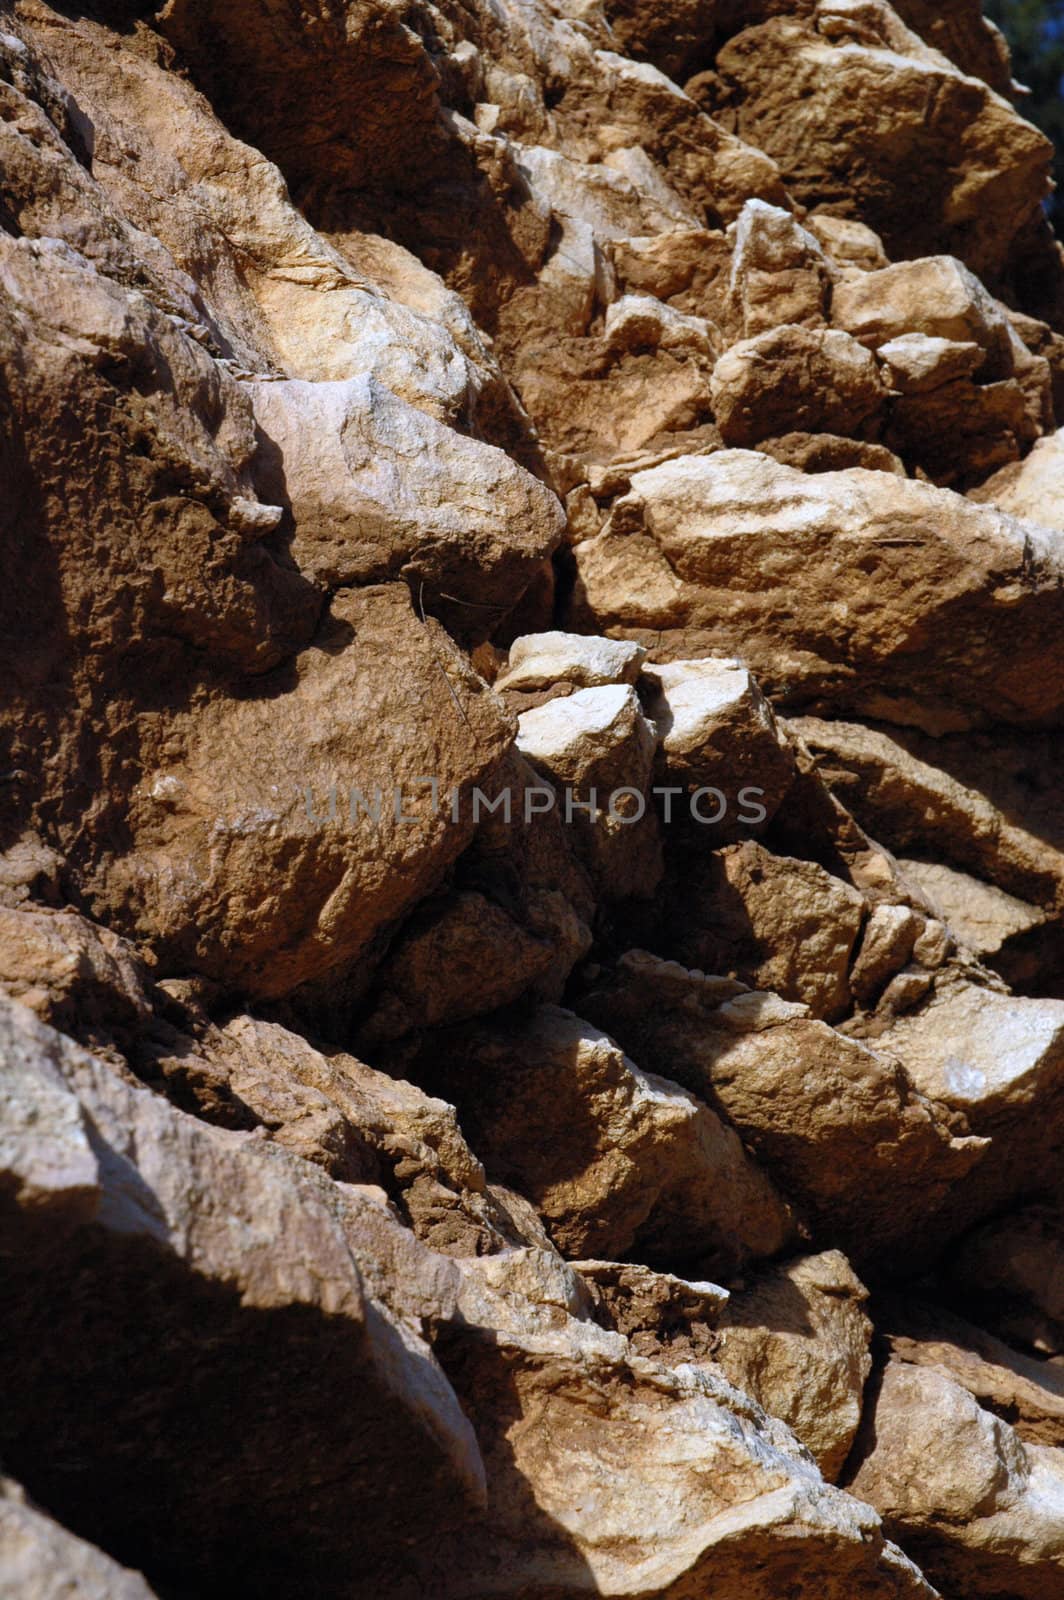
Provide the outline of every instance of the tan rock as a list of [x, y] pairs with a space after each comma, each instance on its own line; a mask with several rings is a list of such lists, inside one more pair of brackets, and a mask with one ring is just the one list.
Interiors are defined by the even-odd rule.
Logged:
[[921, 1095], [895, 1057], [852, 1040], [810, 1017], [806, 1007], [633, 951], [619, 961], [614, 978], [580, 998], [584, 1012], [654, 1071], [664, 1071], [703, 1096], [731, 1122], [752, 1152], [815, 1223], [818, 1241], [840, 1247], [859, 1266], [903, 1258], [908, 1266], [933, 1245], [934, 1217], [953, 1189], [984, 1155], [984, 1141], [955, 1135], [933, 1105]]
[[535, 1203], [559, 1249], [571, 1257], [616, 1257], [636, 1250], [652, 1259], [698, 1263], [704, 1271], [717, 1271], [751, 1255], [772, 1255], [791, 1237], [791, 1220], [771, 1185], [749, 1159], [735, 1135], [703, 1103], [671, 1081], [642, 1071], [604, 1033], [562, 1008], [545, 1005], [523, 1021], [513, 1018], [477, 1023], [440, 1036], [423, 1052], [419, 1073], [426, 1084], [454, 1099], [464, 1130], [482, 1156], [489, 1176], [527, 1194]]
[[804, 227], [818, 240], [833, 263], [838, 267], [855, 267], [865, 271], [874, 271], [889, 264], [881, 239], [870, 227], [854, 218], [817, 211], [807, 217]]
[[944, 864], [899, 857], [899, 865], [905, 876], [925, 894], [963, 943], [978, 956], [994, 956], [1011, 939], [1043, 924], [1045, 912], [995, 886]]
[[942, 1590], [973, 1596], [1009, 1594], [1023, 1600], [1043, 1600], [1057, 1583], [1064, 1558], [1061, 1523], [1064, 1494], [1064, 1462], [1059, 1451], [1034, 1444], [1025, 1446], [1011, 1427], [980, 1407], [965, 1389], [937, 1371], [893, 1361], [885, 1368], [870, 1416], [851, 1487], [883, 1513], [886, 1527], [912, 1551]]
[[[738, 132], [777, 160], [790, 192], [799, 203], [856, 216], [881, 234], [890, 257], [909, 257], [952, 248], [978, 273], [1000, 271], [1012, 241], [1044, 197], [1049, 149], [1044, 139], [1001, 98], [978, 81], [966, 77], [902, 26], [889, 6], [825, 8], [837, 20], [834, 29], [780, 17], [738, 34], [717, 54], [717, 70], [739, 95]], [[929, 95], [934, 97], [934, 114], [926, 115]]]
[[517, 748], [533, 767], [560, 790], [558, 804], [567, 824], [575, 823], [585, 848], [591, 873], [601, 892], [613, 898], [653, 894], [662, 873], [658, 819], [648, 800], [656, 740], [654, 729], [643, 713], [634, 688], [624, 683], [582, 690], [565, 698], [555, 699], [524, 713], [518, 720]]
[[916, 260], [901, 261], [875, 272], [850, 274], [837, 285], [832, 302], [832, 320], [871, 348], [881, 350], [899, 338], [918, 334], [956, 344], [976, 344], [984, 355], [974, 370], [991, 380], [1010, 376], [1013, 359], [1007, 311], [991, 297], [975, 275], [962, 261], [950, 256], [934, 256]]
[[[386, 1542], [403, 1534], [414, 1498], [445, 1522], [483, 1505], [483, 1469], [473, 1432], [422, 1335], [415, 1280], [423, 1297], [447, 1292], [443, 1259], [427, 1252], [390, 1218], [378, 1192], [334, 1186], [311, 1166], [240, 1135], [209, 1128], [148, 1091], [127, 1087], [106, 1066], [38, 1022], [24, 1008], [3, 1003], [6, 1127], [25, 1095], [40, 1113], [4, 1144], [5, 1184], [22, 1210], [5, 1216], [5, 1260], [12, 1290], [4, 1316], [5, 1456], [14, 1438], [26, 1487], [98, 1541], [200, 1583], [203, 1572], [261, 1574], [264, 1586], [281, 1589], [286, 1565], [301, 1548], [322, 1574], [363, 1569], [372, 1589]], [[190, 1326], [211, 1348], [210, 1370], [173, 1359]], [[52, 1373], [65, 1373], [62, 1406], [41, 1406]], [[350, 1391], [342, 1409], [320, 1381], [324, 1366]], [[92, 1488], [65, 1463], [93, 1460]], [[374, 1512], [370, 1522], [350, 1518], [351, 1495]], [[202, 1474], [187, 1472], [190, 1426]], [[291, 1360], [295, 1326], [306, 1361]], [[220, 1387], [227, 1399], [220, 1419], [211, 1407]], [[312, 1498], [293, 1488], [315, 1481]], [[30, 1322], [17, 1308], [34, 1304]]]
[[[98, 893], [100, 906], [117, 911], [142, 935], [168, 951], [171, 960], [245, 986], [249, 992], [274, 996], [350, 965], [374, 938], [435, 887], [474, 831], [473, 789], [492, 774], [510, 742], [502, 710], [440, 628], [416, 618], [405, 585], [345, 591], [317, 640], [272, 686], [259, 682], [257, 695], [211, 703], [173, 723], [169, 757], [145, 776], [133, 798], [130, 820], [136, 849], [114, 865]], [[457, 822], [453, 821], [452, 793], [458, 793]]]
[[[718, 790], [736, 813], [746, 807], [743, 821], [752, 827], [760, 811], [762, 823], [776, 812], [794, 776], [794, 754], [754, 678], [742, 663], [731, 658], [703, 659], [644, 666], [643, 681], [648, 686], [647, 713], [656, 727], [667, 777], [679, 780], [690, 791], [704, 786]], [[721, 821], [725, 830], [733, 818]]]
[[[600, 631], [655, 636], [659, 657], [740, 652], [768, 692], [835, 705], [861, 705], [873, 714], [941, 731], [990, 716], [1031, 724], [1055, 718], [1064, 689], [1056, 629], [1059, 554], [1050, 535], [927, 485], [863, 471], [804, 476], [752, 452], [728, 451], [705, 457], [683, 457], [633, 476], [631, 489], [600, 536], [575, 547], [578, 580], [572, 615]], [[935, 622], [948, 609], [948, 631]], [[996, 626], [985, 625], [991, 607]]]
[[891, 1296], [882, 1316], [892, 1356], [901, 1362], [939, 1372], [967, 1390], [983, 1408], [1009, 1422], [1023, 1442], [1059, 1447], [1064, 1443], [1064, 1375], [1053, 1363], [1020, 1353], [986, 1331], [937, 1306]]
[[1064, 1354], [1064, 1224], [1057, 1209], [1044, 1206], [1028, 1206], [986, 1222], [966, 1235], [950, 1258], [950, 1277], [969, 1305], [978, 1306], [983, 1319], [1008, 1342], [1054, 1358]]
[[793, 432], [758, 441], [757, 449], [783, 465], [809, 473], [833, 472], [856, 467], [885, 472], [902, 477], [908, 476], [905, 465], [897, 455], [882, 444], [825, 433]]
[[744, 1288], [734, 1290], [720, 1317], [720, 1341], [713, 1358], [729, 1379], [787, 1424], [813, 1455], [824, 1477], [837, 1482], [860, 1423], [864, 1387], [872, 1366], [869, 1346], [873, 1327], [864, 1309], [868, 1294], [840, 1252], [829, 1251], [769, 1269]]
[[1001, 468], [982, 484], [969, 492], [970, 498], [981, 503], [989, 503], [1025, 521], [1064, 531], [1064, 434], [1057, 432], [1036, 442], [1024, 460]]
[[246, 385], [261, 431], [255, 476], [263, 495], [287, 506], [293, 522], [292, 554], [305, 572], [331, 588], [384, 580], [401, 574], [437, 608], [442, 596], [447, 616], [465, 636], [488, 632], [494, 615], [502, 615], [561, 537], [562, 513], [552, 494], [500, 450], [464, 437], [369, 377], [361, 376], [340, 382], [261, 381]]
[[873, 357], [840, 329], [806, 328], [785, 325], [733, 345], [715, 365], [711, 387], [714, 415], [726, 445], [746, 447], [774, 435], [795, 431], [858, 432], [882, 408], [886, 393]]
[[773, 991], [809, 1007], [811, 1015], [835, 1020], [846, 1012], [852, 1000], [848, 974], [866, 914], [866, 901], [856, 889], [815, 863], [775, 855], [754, 840], [746, 840], [698, 863], [684, 863], [673, 889], [677, 930], [671, 940], [672, 953], [688, 967], [735, 976], [754, 987]]
[[974, 341], [963, 341], [917, 332], [899, 334], [877, 347], [877, 355], [885, 367], [885, 376], [892, 389], [904, 394], [918, 394], [935, 389], [954, 380], [969, 376], [984, 364], [985, 349]]
[[735, 225], [730, 290], [736, 309], [740, 335], [745, 341], [785, 324], [815, 329], [824, 327], [833, 273], [819, 240], [784, 209], [755, 199], [748, 201]]

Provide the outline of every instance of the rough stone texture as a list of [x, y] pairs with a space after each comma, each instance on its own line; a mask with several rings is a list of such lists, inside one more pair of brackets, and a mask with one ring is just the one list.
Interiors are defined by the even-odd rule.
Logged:
[[793, 196], [805, 206], [852, 215], [878, 231], [892, 257], [909, 257], [947, 249], [961, 256], [975, 272], [992, 275], [1003, 270], [1011, 245], [1044, 196], [1051, 148], [1046, 139], [1017, 119], [1008, 104], [981, 82], [966, 77], [902, 25], [888, 5], [818, 7], [816, 22], [776, 18], [738, 34], [717, 56], [717, 69], [736, 97], [735, 122], [743, 138], [773, 155]]
[[607, 1035], [561, 1007], [538, 1008], [527, 1021], [474, 1025], [439, 1039], [420, 1066], [426, 1082], [454, 1099], [464, 1129], [484, 1158], [489, 1178], [512, 1185], [532, 1198], [558, 1247], [570, 1257], [633, 1254], [700, 1264], [709, 1272], [731, 1267], [748, 1256], [772, 1256], [793, 1237], [789, 1211], [733, 1133], [705, 1104], [672, 1081], [637, 1067]]
[[[1064, 666], [1054, 622], [1064, 571], [1059, 550], [1050, 535], [926, 485], [861, 470], [807, 476], [751, 452], [731, 451], [707, 457], [687, 456], [639, 473], [602, 534], [575, 547], [578, 578], [573, 612], [607, 633], [635, 635], [675, 658], [730, 649], [742, 654], [768, 691], [794, 701], [846, 708], [939, 731], [1002, 716], [1023, 724], [1052, 723], [1064, 704]], [[984, 626], [989, 607], [996, 626]]]
[[891, 1361], [882, 1375], [864, 1439], [859, 1441], [853, 1489], [880, 1509], [888, 1528], [902, 1535], [941, 1590], [975, 1596], [1009, 1594], [1019, 1600], [1043, 1600], [1059, 1582], [1064, 1553], [1061, 1531], [1064, 1496], [1064, 1459], [1057, 1450], [1023, 1442], [1010, 1426], [981, 1408], [965, 1389], [944, 1375], [927, 1368]]
[[885, 390], [873, 356], [840, 329], [811, 329], [785, 325], [733, 345], [714, 367], [711, 388], [714, 416], [726, 445], [747, 448], [773, 435], [801, 431], [841, 434], [858, 433], [873, 420], [885, 401]]
[[179, 0], [75, 7], [7, 0], [0, 23], [0, 827], [0, 1466], [0, 1594], [349, 1600], [916, 1600], [1055, 1596], [1061, 1587], [1064, 927], [1064, 641], [1058, 416], [1064, 415], [1064, 258], [1043, 214], [1050, 149], [1016, 109], [1006, 47], [973, 0], [461, 0]]
[[[756, 1157], [770, 1166], [789, 1196], [815, 1219], [819, 1237], [843, 1248], [859, 1266], [868, 1260], [880, 1267], [903, 1242], [914, 1255], [930, 1246], [934, 1216], [953, 1188], [986, 1154], [983, 1140], [954, 1134], [936, 1107], [921, 1095], [895, 1057], [855, 1042], [810, 1017], [806, 1007], [634, 951], [619, 962], [614, 982], [582, 998], [582, 1009], [650, 1069], [667, 1072], [702, 1096], [732, 1123]], [[913, 1237], [917, 1217], [924, 1237]]]
[[721, 1339], [713, 1357], [729, 1379], [786, 1422], [813, 1455], [827, 1480], [838, 1481], [860, 1422], [864, 1387], [873, 1363], [868, 1349], [873, 1325], [863, 1310], [868, 1294], [840, 1252], [830, 1251], [775, 1268], [731, 1296], [720, 1317]]
[[[417, 1454], [423, 1504], [459, 1518], [484, 1501], [484, 1475], [475, 1437], [409, 1308], [402, 1317], [369, 1287], [409, 1245], [370, 1193], [314, 1181], [313, 1168], [174, 1110], [149, 1091], [128, 1088], [104, 1065], [38, 1022], [25, 1008], [4, 1002], [4, 1237], [11, 1290], [4, 1317], [4, 1459], [38, 1497], [141, 1567], [162, 1561], [191, 1582], [210, 1571], [252, 1574], [262, 1593], [289, 1593], [297, 1572], [315, 1571], [329, 1584], [353, 1561], [373, 1569], [377, 1536], [348, 1514], [352, 1494], [373, 1507], [381, 1526], [410, 1514], [410, 1498], [397, 1467], [407, 1452]], [[359, 1410], [338, 1412], [319, 1376], [323, 1362], [344, 1373]], [[39, 1403], [63, 1371], [68, 1404], [43, 1427]], [[189, 1339], [211, 1342], [210, 1367], [181, 1358]], [[204, 1467], [203, 1476], [181, 1470], [191, 1447]], [[234, 1430], [248, 1446], [241, 1465], [230, 1449]], [[79, 1466], [87, 1448], [94, 1454], [91, 1484]], [[294, 1339], [298, 1361], [281, 1356]]]

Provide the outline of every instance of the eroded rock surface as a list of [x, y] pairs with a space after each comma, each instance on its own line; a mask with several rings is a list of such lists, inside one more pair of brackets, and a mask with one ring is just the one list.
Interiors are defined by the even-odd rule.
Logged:
[[1023, 116], [1004, 41], [972, 0], [521, 0], [54, 4], [0, 4], [0, 812], [0, 1593], [13, 1599], [514, 1600], [880, 1600], [1052, 1600], [1064, 1560], [1064, 757], [1064, 259], [1044, 217], [1051, 148]]

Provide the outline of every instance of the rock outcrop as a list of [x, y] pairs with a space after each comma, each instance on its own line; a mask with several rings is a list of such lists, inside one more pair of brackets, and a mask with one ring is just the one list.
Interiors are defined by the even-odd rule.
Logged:
[[1064, 758], [1064, 257], [1045, 216], [1052, 149], [1023, 116], [1005, 42], [973, 0], [403, 0], [154, 0], [76, 5], [0, 0], [0, 1378], [0, 1592], [6, 1600], [589, 1600], [1053, 1600], [1064, 1584]]

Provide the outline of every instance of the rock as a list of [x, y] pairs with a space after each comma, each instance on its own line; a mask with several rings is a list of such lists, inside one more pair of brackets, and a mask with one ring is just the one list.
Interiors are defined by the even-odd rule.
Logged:
[[873, 1364], [868, 1350], [873, 1327], [864, 1309], [868, 1294], [840, 1252], [830, 1251], [769, 1269], [746, 1288], [734, 1291], [720, 1317], [720, 1341], [713, 1358], [729, 1379], [771, 1413], [783, 1420], [810, 1451], [827, 1481], [838, 1482], [861, 1418], [863, 1390]]
[[920, 394], [936, 389], [957, 379], [968, 377], [985, 362], [985, 349], [973, 340], [964, 341], [917, 332], [897, 335], [878, 346], [877, 353], [885, 368], [885, 376], [891, 388], [903, 394]]
[[[1064, 672], [1056, 642], [1060, 590], [1059, 555], [1049, 535], [922, 483], [862, 470], [805, 476], [753, 452], [727, 451], [706, 457], [686, 456], [632, 476], [631, 494], [619, 503], [602, 534], [575, 547], [577, 585], [570, 611], [580, 625], [644, 639], [662, 658], [740, 652], [768, 694], [840, 710], [847, 708], [940, 732], [992, 717], [1032, 726], [1059, 718]], [[987, 630], [988, 607], [996, 622]]]
[[759, 440], [757, 449], [783, 465], [808, 473], [834, 472], [854, 467], [886, 472], [902, 477], [907, 477], [906, 467], [898, 456], [881, 444], [846, 438], [834, 434], [793, 432], [778, 437]]
[[[881, 1540], [874, 1511], [825, 1483], [785, 1429], [721, 1378], [687, 1363], [670, 1370], [629, 1352], [621, 1336], [583, 1325], [578, 1344], [570, 1332], [485, 1331], [467, 1341], [457, 1382], [485, 1448], [493, 1495], [485, 1529], [454, 1558], [452, 1540], [436, 1541], [437, 1568], [462, 1573], [447, 1595], [475, 1593], [495, 1600], [537, 1593], [561, 1596], [696, 1593], [709, 1583], [722, 1600], [769, 1600], [810, 1577], [825, 1600], [933, 1600], [934, 1593], [897, 1549]], [[604, 1490], [602, 1460], [610, 1461], [608, 1490]]]
[[[1005, 265], [1010, 246], [1045, 195], [1049, 143], [983, 82], [966, 77], [902, 26], [889, 6], [853, 8], [841, 5], [818, 11], [818, 26], [781, 16], [742, 31], [717, 54], [717, 70], [735, 95], [739, 135], [769, 153], [778, 163], [789, 191], [801, 205], [847, 214], [871, 226], [883, 239], [890, 258], [909, 258], [946, 250], [963, 256], [971, 270], [991, 277]], [[934, 113], [925, 114], [931, 96]]]
[[518, 638], [510, 646], [508, 664], [495, 681], [497, 691], [546, 689], [558, 682], [570, 683], [579, 688], [594, 688], [621, 683], [634, 683], [647, 653], [642, 647], [630, 642], [555, 632], [545, 632]]
[[1019, 458], [1024, 450], [1038, 435], [1031, 423], [1022, 386], [1014, 380], [978, 385], [963, 379], [943, 385], [929, 393], [905, 395], [892, 402], [884, 439], [904, 459], [919, 465], [933, 483], [963, 489]]
[[153, 1593], [139, 1573], [124, 1569], [100, 1551], [63, 1528], [50, 1517], [27, 1502], [20, 1490], [11, 1480], [0, 1480], [0, 1567], [8, 1600], [51, 1600], [61, 1594], [65, 1600], [154, 1600]]
[[493, 775], [510, 741], [500, 707], [441, 629], [416, 618], [405, 585], [387, 585], [343, 592], [313, 645], [271, 683], [260, 681], [246, 697], [213, 701], [175, 721], [168, 757], [144, 777], [130, 807], [135, 851], [113, 864], [96, 904], [166, 952], [169, 960], [241, 985], [249, 993], [275, 996], [351, 966], [377, 936], [435, 887], [474, 831], [474, 790]]
[[962, 1386], [976, 1399], [982, 1408], [1010, 1423], [1023, 1442], [1059, 1447], [1064, 1443], [1064, 1376], [1052, 1363], [1019, 1353], [989, 1333], [936, 1306], [892, 1296], [885, 1304], [883, 1320], [892, 1357], [909, 1365], [932, 1369]]
[[879, 235], [864, 223], [853, 218], [818, 211], [807, 217], [805, 227], [820, 243], [831, 261], [838, 267], [855, 267], [867, 272], [877, 270], [890, 264]]
[[[1042, 788], [1022, 778], [997, 801], [981, 774], [968, 783], [921, 756], [933, 754], [938, 762], [950, 760], [949, 745], [939, 740], [918, 754], [908, 748], [908, 736], [857, 724], [804, 717], [791, 720], [787, 725], [814, 753], [820, 775], [873, 834], [904, 858], [918, 852], [935, 857], [933, 863], [967, 873], [1037, 907], [1053, 908], [1064, 901], [1064, 852], [1055, 847], [1040, 815], [1025, 816], [1023, 792]], [[984, 770], [1002, 767], [1004, 751], [994, 750]], [[917, 882], [929, 863], [923, 862], [916, 871]], [[948, 879], [937, 879], [944, 892]]]
[[[753, 676], [739, 660], [711, 658], [645, 666], [642, 679], [648, 687], [647, 713], [656, 728], [666, 775], [684, 785], [689, 792], [708, 787], [725, 796], [730, 811], [748, 808], [744, 823], [768, 820], [777, 811], [794, 776], [794, 754]], [[731, 818], [725, 818], [720, 825], [728, 832]]]
[[305, 572], [331, 588], [403, 577], [435, 607], [443, 605], [456, 630], [468, 638], [489, 632], [493, 616], [504, 613], [560, 538], [563, 518], [554, 496], [499, 449], [462, 436], [393, 393], [370, 375], [337, 382], [261, 381], [246, 385], [260, 430], [255, 478], [265, 498], [287, 506], [293, 522], [292, 554]]
[[544, 1005], [523, 1022], [513, 1018], [475, 1024], [437, 1036], [417, 1068], [427, 1086], [454, 1099], [464, 1130], [484, 1159], [489, 1176], [532, 1198], [558, 1248], [571, 1257], [618, 1257], [635, 1252], [649, 1259], [697, 1263], [704, 1272], [728, 1269], [749, 1256], [774, 1255], [792, 1235], [791, 1219], [769, 1182], [747, 1156], [735, 1134], [691, 1094], [663, 1078], [640, 1070], [610, 1038], [567, 1010]]
[[662, 873], [657, 818], [647, 799], [656, 740], [654, 730], [642, 712], [636, 692], [630, 685], [618, 684], [579, 691], [528, 711], [518, 718], [517, 748], [538, 772], [559, 789], [558, 804], [567, 824], [577, 823], [592, 876], [602, 892], [613, 898], [653, 894]]
[[858, 432], [881, 410], [886, 394], [873, 357], [840, 329], [812, 329], [785, 325], [733, 345], [714, 367], [711, 389], [714, 414], [726, 445], [747, 447], [773, 435], [795, 431], [836, 433]]
[[[1011, 375], [1014, 359], [1006, 310], [992, 299], [973, 272], [953, 256], [935, 256], [917, 260], [902, 261], [874, 272], [851, 274], [837, 285], [832, 302], [832, 321], [869, 347], [882, 353], [899, 339], [917, 334], [955, 344], [976, 344], [983, 354], [977, 365], [964, 367], [991, 381]], [[948, 359], [960, 361], [959, 353], [950, 353]]]
[[1045, 915], [1040, 909], [982, 880], [943, 864], [900, 858], [899, 865], [907, 878], [925, 894], [964, 944], [978, 956], [995, 956], [1008, 941], [1045, 923]]
[[[484, 1504], [483, 1465], [470, 1427], [419, 1329], [415, 1273], [442, 1259], [413, 1249], [370, 1191], [334, 1186], [306, 1163], [188, 1117], [148, 1091], [128, 1087], [102, 1064], [18, 1007], [4, 1002], [7, 1130], [20, 1096], [30, 1096], [40, 1113], [4, 1142], [4, 1245], [11, 1296], [4, 1313], [4, 1457], [30, 1492], [97, 1542], [150, 1571], [155, 1565], [198, 1585], [204, 1571], [250, 1574], [263, 1594], [294, 1594], [309, 1561], [328, 1584], [358, 1564], [371, 1588], [414, 1503], [450, 1522]], [[407, 1302], [377, 1295], [399, 1265], [396, 1249], [406, 1252]], [[180, 1359], [189, 1328], [212, 1348], [209, 1368]], [[349, 1398], [341, 1409], [320, 1379], [323, 1366], [347, 1375]], [[62, 1404], [45, 1403], [62, 1372]], [[351, 1519], [353, 1493], [372, 1518]], [[205, 1475], [184, 1470], [192, 1448]]]
[[614, 978], [579, 999], [584, 1012], [654, 1071], [666, 1070], [729, 1119], [756, 1158], [766, 1163], [789, 1196], [814, 1220], [818, 1240], [844, 1250], [859, 1268], [873, 1262], [879, 1272], [901, 1250], [908, 1266], [932, 1244], [935, 1216], [952, 1190], [985, 1154], [984, 1141], [954, 1134], [937, 1109], [918, 1091], [895, 1057], [858, 1043], [810, 1017], [806, 1007], [634, 951], [620, 959]]
[[1058, 432], [1036, 442], [1024, 460], [1003, 467], [979, 486], [969, 491], [969, 497], [980, 503], [989, 503], [1025, 521], [1064, 531], [1064, 436]]
[[789, 1001], [802, 1002], [814, 1016], [837, 1020], [852, 1003], [848, 974], [866, 914], [866, 901], [854, 888], [815, 863], [776, 856], [755, 841], [748, 839], [696, 864], [683, 863], [682, 880], [675, 885], [679, 930], [671, 940], [671, 953], [687, 967], [734, 976], [756, 988], [774, 990]]
[[926, 938], [927, 925], [908, 905], [880, 903], [870, 912], [857, 954], [849, 973], [849, 986], [854, 996], [863, 1003], [873, 1001], [884, 986], [909, 960], [918, 941]]
[[[824, 328], [833, 272], [819, 240], [784, 209], [755, 199], [748, 201], [734, 227], [730, 291], [737, 310], [741, 339], [748, 340], [786, 323], [813, 329]], [[793, 341], [793, 359], [800, 359], [800, 345]], [[812, 341], [807, 347], [811, 352], [818, 348]]]
[[705, 319], [685, 314], [652, 297], [628, 294], [607, 307], [603, 331], [607, 342], [613, 349], [634, 351], [648, 347], [657, 350], [687, 351], [711, 361], [716, 353], [713, 326]]
[[1064, 1499], [1064, 1468], [1059, 1451], [1022, 1442], [1011, 1427], [981, 1408], [957, 1382], [928, 1369], [891, 1361], [885, 1369], [867, 1423], [867, 1434], [858, 1441], [853, 1490], [881, 1510], [887, 1528], [911, 1550], [942, 1590], [973, 1596], [1009, 1594], [1019, 1600], [1038, 1600], [1052, 1591], [1064, 1559], [1060, 1533], [1061, 1504]]
[[18, 910], [0, 907], [0, 989], [10, 998], [22, 1003], [53, 1027], [106, 1048], [117, 1034], [126, 1038], [145, 1026], [152, 1014], [149, 975], [135, 948], [105, 927], [99, 927], [73, 910], [56, 910], [24, 903]]
[[669, 1366], [708, 1360], [718, 1349], [719, 1339], [715, 1332], [729, 1299], [729, 1292], [710, 1282], [692, 1282], [633, 1262], [577, 1261], [574, 1266], [594, 1297], [597, 1320], [624, 1335], [635, 1352]]

